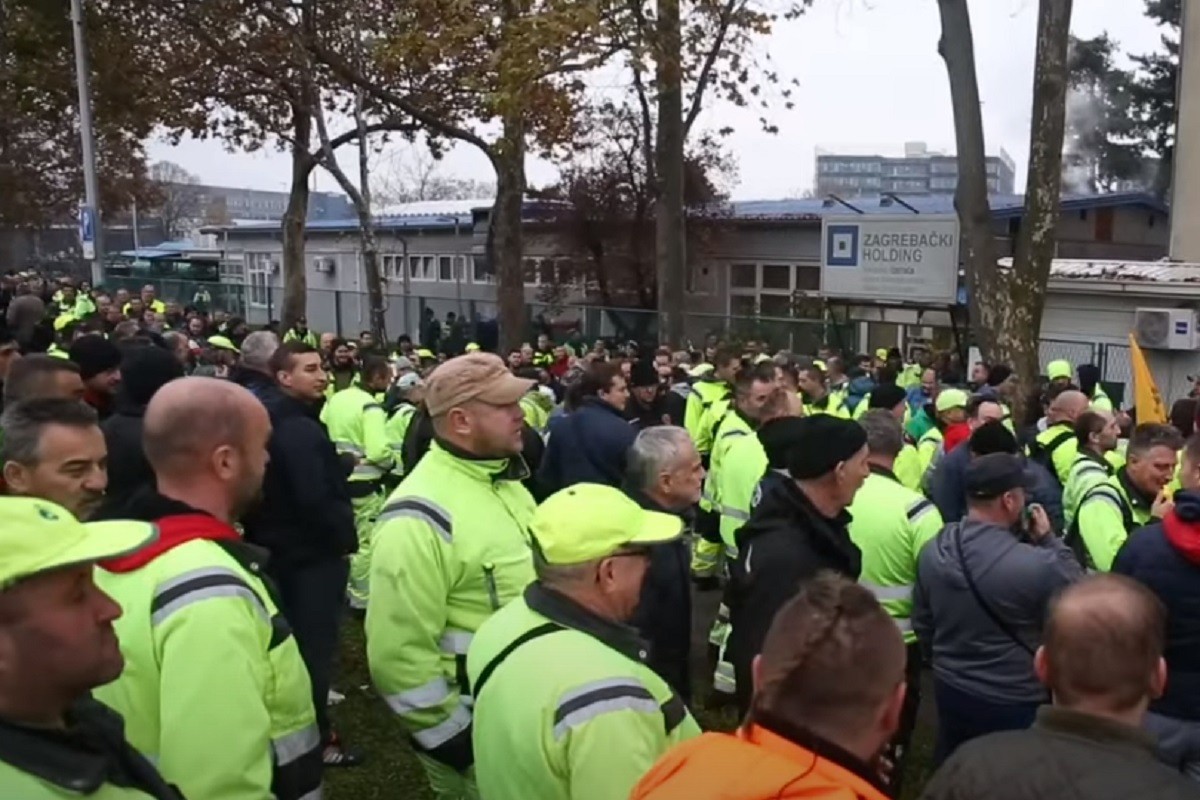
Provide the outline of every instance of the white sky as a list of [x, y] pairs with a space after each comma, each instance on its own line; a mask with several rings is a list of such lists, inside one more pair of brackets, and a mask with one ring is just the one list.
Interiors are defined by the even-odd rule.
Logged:
[[[906, 140], [925, 140], [931, 148], [954, 152], [954, 136], [946, 72], [936, 48], [940, 32], [936, 0], [816, 0], [814, 8], [798, 21], [780, 26], [765, 47], [782, 76], [799, 78], [795, 109], [769, 115], [781, 131], [773, 136], [760, 132], [756, 113], [719, 104], [703, 113], [702, 128], [734, 127], [735, 132], [726, 142], [737, 159], [739, 180], [733, 194], [741, 200], [795, 196], [812, 185], [815, 148], [869, 150], [898, 154]], [[1027, 157], [1037, 0], [970, 0], [988, 152], [1005, 149], [1018, 161], [1018, 191], [1022, 190]], [[208, 184], [286, 191], [289, 172], [287, 157], [271, 149], [255, 154], [226, 153], [218, 143], [188, 141], [177, 147], [154, 141], [148, 150], [152, 160], [173, 160]], [[1143, 15], [1142, 0], [1075, 0], [1072, 30], [1085, 39], [1106, 30], [1129, 52], [1140, 53], [1157, 49], [1159, 32]], [[486, 159], [477, 150], [460, 144], [440, 164], [439, 175], [492, 181], [493, 177]], [[530, 159], [529, 183], [542, 186], [555, 178], [553, 166]], [[340, 157], [349, 174], [356, 175], [351, 147]], [[318, 174], [318, 189], [337, 190], [331, 176]]]

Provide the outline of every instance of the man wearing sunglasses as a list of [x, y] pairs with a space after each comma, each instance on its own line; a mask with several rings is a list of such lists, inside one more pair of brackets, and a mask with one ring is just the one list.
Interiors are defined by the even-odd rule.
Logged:
[[649, 647], [627, 623], [637, 608], [653, 547], [678, 540], [682, 533], [682, 520], [673, 514], [644, 510], [616, 488], [583, 482], [552, 495], [535, 512], [530, 530], [537, 580], [478, 629], [467, 654], [467, 670], [474, 699], [473, 741], [479, 794], [489, 800], [565, 800], [585, 796], [598, 800], [624, 800], [641, 776], [670, 747], [700, 733], [680, 696], [648, 665]]

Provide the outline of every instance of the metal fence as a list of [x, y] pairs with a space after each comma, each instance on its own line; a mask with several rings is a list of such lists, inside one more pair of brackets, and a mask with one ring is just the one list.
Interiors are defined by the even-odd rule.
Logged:
[[[724, 315], [684, 311], [685, 336], [693, 347], [701, 348], [710, 336], [762, 342], [768, 350], [786, 349], [799, 353], [813, 353], [825, 343], [851, 353], [857, 349], [857, 325], [833, 320]], [[544, 331], [560, 342], [573, 335], [589, 342], [602, 338], [618, 341], [657, 341], [660, 317], [654, 310], [578, 305], [532, 303], [526, 305], [527, 339], [531, 340]], [[421, 323], [430, 314], [443, 323], [450, 313], [467, 322], [471, 338], [496, 340], [495, 322], [498, 312], [497, 303], [465, 299], [386, 295], [384, 313], [388, 335], [393, 338], [405, 332], [415, 340], [421, 339]], [[241, 317], [252, 325], [264, 325], [280, 319], [284, 291], [278, 287], [252, 287], [236, 284], [217, 284], [175, 280], [159, 280], [154, 283], [159, 298], [191, 306], [207, 291], [210, 307]], [[318, 331], [332, 331], [344, 336], [354, 336], [370, 327], [370, 307], [366, 293], [353, 291], [308, 289], [306, 311], [309, 328]], [[105, 285], [136, 293], [145, 283], [145, 278], [109, 277]]]

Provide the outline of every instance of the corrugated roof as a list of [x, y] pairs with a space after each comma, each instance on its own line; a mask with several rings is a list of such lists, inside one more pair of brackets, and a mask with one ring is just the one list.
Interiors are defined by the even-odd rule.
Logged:
[[[1195, 283], [1200, 283], [1200, 263], [1186, 262], [1156, 261], [1152, 262], [1073, 259], [1054, 259], [1051, 268], [1051, 277], [1057, 279], [1115, 282]], [[1012, 258], [1003, 258], [998, 262], [1003, 266], [1011, 266]]]

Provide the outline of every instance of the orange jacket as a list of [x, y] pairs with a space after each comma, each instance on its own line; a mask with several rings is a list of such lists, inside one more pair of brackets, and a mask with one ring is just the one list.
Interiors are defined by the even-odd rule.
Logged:
[[734, 734], [708, 733], [675, 747], [656, 763], [633, 790], [629, 800], [817, 800], [887, 800], [887, 795], [857, 774], [759, 726], [752, 725]]

